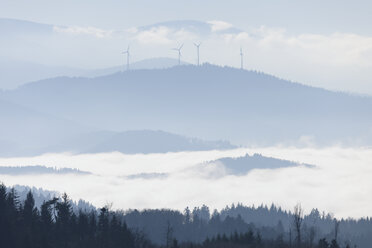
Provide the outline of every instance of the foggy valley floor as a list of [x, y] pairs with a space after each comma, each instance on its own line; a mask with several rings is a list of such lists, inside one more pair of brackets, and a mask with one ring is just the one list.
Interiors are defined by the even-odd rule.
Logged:
[[[150, 154], [122, 154], [117, 152], [94, 154], [47, 154], [35, 157], [11, 158], [0, 158], [0, 166], [14, 167], [39, 165], [56, 168], [70, 168], [80, 170], [61, 173], [44, 172], [29, 174], [19, 169], [15, 174], [1, 174], [1, 180], [8, 186], [17, 184], [33, 186], [60, 192], [68, 192], [72, 199], [84, 199], [99, 207], [111, 201], [114, 209], [141, 208], [172, 208], [181, 210], [186, 206], [199, 206], [205, 204], [213, 208], [221, 209], [231, 202], [257, 205], [274, 203], [288, 210], [300, 202], [306, 211], [315, 207], [343, 218], [352, 217], [356, 218], [369, 216], [372, 203], [370, 196], [372, 187], [369, 175], [371, 174], [372, 152], [371, 148], [343, 148], [339, 147], [319, 148], [269, 147], [265, 148], [241, 148], [229, 150], [221, 150]], [[248, 152], [249, 159], [257, 159], [252, 162], [246, 158], [242, 160], [245, 165], [252, 163], [257, 166], [247, 170], [239, 171], [230, 166], [229, 160], [218, 160], [222, 158], [232, 158], [245, 157]], [[256, 164], [263, 159], [252, 154], [256, 154], [283, 160], [279, 167], [262, 169]]]

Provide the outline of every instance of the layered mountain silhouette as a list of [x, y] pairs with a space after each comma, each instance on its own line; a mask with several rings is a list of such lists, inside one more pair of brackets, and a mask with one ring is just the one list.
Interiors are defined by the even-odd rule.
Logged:
[[134, 130], [132, 131], [118, 132], [100, 131], [87, 133], [78, 135], [71, 139], [67, 139], [57, 144], [43, 147], [40, 152], [59, 152], [86, 153], [120, 152], [127, 154], [135, 154], [140, 153], [144, 154], [189, 151], [219, 150], [232, 149], [237, 147], [226, 141], [208, 141], [195, 138], [191, 138], [162, 131], [148, 130]]
[[186, 136], [201, 138], [205, 140], [228, 140], [236, 144], [270, 145], [279, 143], [294, 144], [310, 143], [323, 145], [344, 144], [370, 145], [372, 134], [372, 98], [325, 90], [287, 81], [262, 73], [205, 64], [199, 67], [188, 65], [162, 69], [129, 71], [96, 78], [77, 78], [61, 77], [30, 83], [15, 90], [2, 92], [0, 97], [9, 102], [64, 119], [69, 120], [79, 125], [95, 127], [97, 131], [121, 132], [128, 130], [161, 130]]
[[194, 138], [190, 138], [161, 131], [140, 130], [142, 131], [129, 131], [115, 134], [106, 140], [85, 150], [85, 152], [93, 153], [104, 152], [109, 152], [116, 151], [128, 154], [141, 153], [160, 153], [184, 151], [193, 151], [216, 150], [232, 149], [237, 147], [225, 141], [206, 141]]
[[42, 113], [23, 106], [5, 101], [0, 98], [0, 119], [2, 123], [0, 131], [0, 156], [28, 156], [49, 153], [61, 152], [82, 153], [120, 152], [127, 153], [152, 153], [224, 149], [236, 148], [229, 143], [224, 141], [205, 141], [200, 139], [190, 138], [178, 135], [160, 131], [142, 130], [121, 132], [107, 131], [100, 131], [92, 125], [84, 125], [50, 114]]
[[0, 98], [0, 117], [1, 121], [0, 136], [0, 153], [2, 156], [21, 155], [31, 155], [38, 151], [41, 147], [45, 147], [56, 142], [61, 142], [66, 139], [70, 139], [84, 132], [89, 132], [94, 129], [77, 124], [72, 121], [61, 118], [51, 114], [47, 114], [31, 109], [27, 107], [5, 101]]
[[0, 32], [8, 36], [10, 35], [15, 36], [22, 36], [31, 34], [32, 35], [50, 35], [53, 31], [53, 25], [37, 23], [36, 22], [21, 20], [5, 18], [0, 18]]

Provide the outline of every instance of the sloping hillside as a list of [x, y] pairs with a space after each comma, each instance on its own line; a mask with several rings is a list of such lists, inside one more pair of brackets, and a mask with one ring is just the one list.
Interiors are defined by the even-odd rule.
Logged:
[[92, 79], [63, 77], [31, 83], [13, 91], [4, 92], [1, 96], [8, 100], [50, 114], [57, 114], [61, 117], [72, 120], [83, 125], [93, 125], [102, 130], [116, 131], [146, 129], [163, 130], [188, 136], [209, 139], [222, 139], [242, 144], [267, 144], [309, 142], [315, 142], [319, 144], [371, 144], [372, 128], [372, 98], [352, 95], [324, 90], [286, 81], [263, 73], [206, 65], [200, 67], [192, 66], [181, 66], [159, 70], [139, 70], [120, 73]]

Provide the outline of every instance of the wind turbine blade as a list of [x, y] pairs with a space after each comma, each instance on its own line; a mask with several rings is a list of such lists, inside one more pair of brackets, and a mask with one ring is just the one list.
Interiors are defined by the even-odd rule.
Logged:
[[179, 48], [179, 50], [181, 50], [184, 44], [182, 44]]

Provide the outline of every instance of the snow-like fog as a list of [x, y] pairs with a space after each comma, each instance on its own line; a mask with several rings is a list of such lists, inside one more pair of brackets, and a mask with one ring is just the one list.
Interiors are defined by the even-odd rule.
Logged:
[[[336, 217], [360, 217], [369, 215], [372, 207], [372, 148], [342, 148], [338, 147], [322, 148], [303, 148], [269, 147], [267, 148], [244, 148], [222, 151], [186, 152], [142, 155], [144, 154], [129, 155], [117, 153], [72, 155], [68, 154], [48, 154], [36, 157], [18, 158], [0, 158], [0, 166], [18, 166], [41, 165], [59, 168], [75, 168], [93, 173], [89, 175], [58, 174], [38, 175], [0, 175], [0, 180], [8, 186], [19, 184], [39, 187], [68, 193], [73, 200], [81, 198], [91, 202], [98, 207], [112, 202], [114, 208], [172, 208], [181, 209], [205, 204], [211, 207], [220, 209], [228, 204], [240, 202], [249, 205], [269, 204], [274, 203], [291, 210], [295, 204], [300, 202], [308, 212], [315, 207], [325, 211], [334, 213]], [[242, 176], [227, 174], [222, 164], [210, 164], [204, 163], [224, 157], [236, 157], [243, 156], [247, 153], [252, 154], [257, 153], [267, 156], [315, 165], [315, 167], [300, 166], [276, 169], [255, 169]]]

